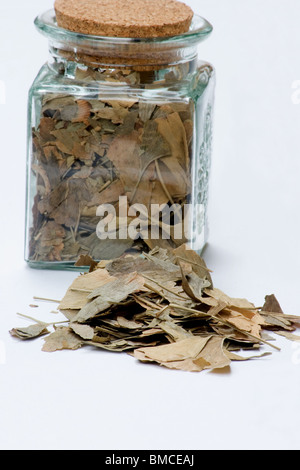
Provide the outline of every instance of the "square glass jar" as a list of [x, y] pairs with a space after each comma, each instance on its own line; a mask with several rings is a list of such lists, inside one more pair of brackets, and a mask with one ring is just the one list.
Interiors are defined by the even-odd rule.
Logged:
[[36, 18], [35, 25], [49, 41], [50, 58], [41, 68], [29, 92], [28, 113], [27, 211], [26, 216], [25, 259], [34, 268], [74, 269], [79, 257], [87, 255], [96, 261], [112, 259], [131, 253], [143, 253], [160, 247], [168, 250], [186, 244], [200, 254], [207, 241], [208, 232], [207, 209], [212, 143], [212, 130], [215, 82], [215, 72], [212, 65], [198, 57], [198, 44], [209, 36], [213, 27], [204, 19], [195, 15], [189, 31], [179, 36], [146, 39], [102, 37], [80, 34], [60, 28], [56, 25], [55, 12], [51, 10]]

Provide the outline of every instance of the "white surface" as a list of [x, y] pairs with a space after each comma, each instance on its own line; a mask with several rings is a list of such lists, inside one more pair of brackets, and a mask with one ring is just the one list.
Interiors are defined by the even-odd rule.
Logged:
[[[283, 349], [263, 359], [242, 363], [234, 363], [230, 374], [205, 372], [198, 374], [183, 373], [138, 363], [129, 356], [84, 349], [50, 354], [41, 352], [43, 339], [28, 343], [15, 342], [7, 331], [13, 327], [30, 324], [17, 316], [17, 311], [43, 319], [55, 317], [50, 311], [56, 306], [44, 303], [37, 309], [29, 308], [33, 295], [60, 299], [76, 274], [64, 272], [41, 272], [28, 269], [23, 262], [26, 118], [27, 92], [37, 72], [47, 57], [47, 42], [33, 28], [33, 19], [38, 13], [52, 7], [52, 0], [6, 1], [2, 0], [0, 7], [0, 82], [6, 89], [6, 104], [0, 104], [1, 202], [1, 227], [0, 236], [1, 256], [0, 285], [1, 307], [0, 340], [0, 449], [299, 449], [300, 387], [300, 344], [293, 344], [282, 338], [275, 343]], [[217, 89], [214, 148], [210, 203], [210, 240], [204, 256], [213, 273], [214, 284], [233, 296], [246, 297], [258, 305], [262, 303], [266, 294], [275, 293], [287, 313], [300, 314], [299, 278], [300, 268], [299, 227], [300, 177], [299, 140], [300, 106], [292, 103], [293, 82], [300, 79], [299, 47], [300, 43], [299, 17], [300, 3], [296, 0], [204, 0], [200, 2], [191, 0], [186, 2], [214, 25], [214, 34], [199, 48], [200, 56], [212, 62], [217, 70]]]

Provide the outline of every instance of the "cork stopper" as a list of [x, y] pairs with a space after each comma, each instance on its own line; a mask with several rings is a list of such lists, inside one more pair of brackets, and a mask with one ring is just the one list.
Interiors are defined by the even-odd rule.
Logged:
[[71, 31], [84, 34], [111, 37], [143, 38], [168, 37], [179, 35], [185, 33], [189, 30], [193, 16], [193, 10], [185, 4], [177, 0], [56, 0], [54, 5], [56, 16], [58, 26]]

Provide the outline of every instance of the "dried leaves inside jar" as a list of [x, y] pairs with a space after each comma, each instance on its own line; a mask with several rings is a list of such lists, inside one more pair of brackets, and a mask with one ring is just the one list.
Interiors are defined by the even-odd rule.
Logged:
[[[39, 124], [32, 131], [32, 160], [31, 171], [35, 175], [36, 189], [32, 210], [32, 225], [30, 230], [29, 261], [75, 262], [80, 255], [89, 255], [97, 260], [116, 258], [128, 251], [146, 251], [156, 246], [174, 248], [186, 242], [185, 217], [183, 209], [190, 201], [191, 183], [191, 166], [193, 123], [193, 107], [189, 102], [179, 101], [161, 102], [132, 99], [126, 96], [115, 99], [101, 97], [89, 99], [66, 95], [47, 94], [42, 98]], [[99, 207], [104, 209], [108, 206], [114, 209], [112, 213], [100, 212]], [[131, 210], [137, 204], [141, 212]], [[103, 231], [99, 237], [99, 221]]]

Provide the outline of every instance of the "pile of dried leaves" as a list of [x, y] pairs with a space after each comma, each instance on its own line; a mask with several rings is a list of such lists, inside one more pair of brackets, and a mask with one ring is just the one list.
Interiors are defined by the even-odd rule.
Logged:
[[262, 344], [278, 349], [272, 342], [273, 338], [268, 335], [268, 331], [272, 331], [292, 339], [300, 339], [292, 333], [300, 324], [300, 317], [284, 314], [274, 295], [266, 296], [263, 307], [257, 307], [246, 299], [232, 298], [213, 286], [211, 274], [204, 261], [198, 254], [183, 245], [174, 250], [155, 248], [147, 254], [137, 256], [127, 255], [112, 261], [96, 263], [89, 257], [82, 257], [77, 261], [78, 266], [90, 266], [89, 271], [78, 276], [68, 289], [58, 308], [65, 315], [67, 325], [62, 326], [53, 324], [54, 332], [48, 330], [50, 325], [40, 321], [26, 328], [15, 328], [10, 331], [11, 335], [24, 340], [46, 335], [42, 350], [50, 352], [65, 349], [77, 349], [83, 346], [91, 346], [110, 351], [119, 352], [125, 351], [141, 361], [157, 363], [168, 368], [189, 371], [201, 371], [205, 369], [223, 368], [232, 362], [265, 356], [271, 352], [246, 357], [236, 353], [240, 350], [259, 350]]

